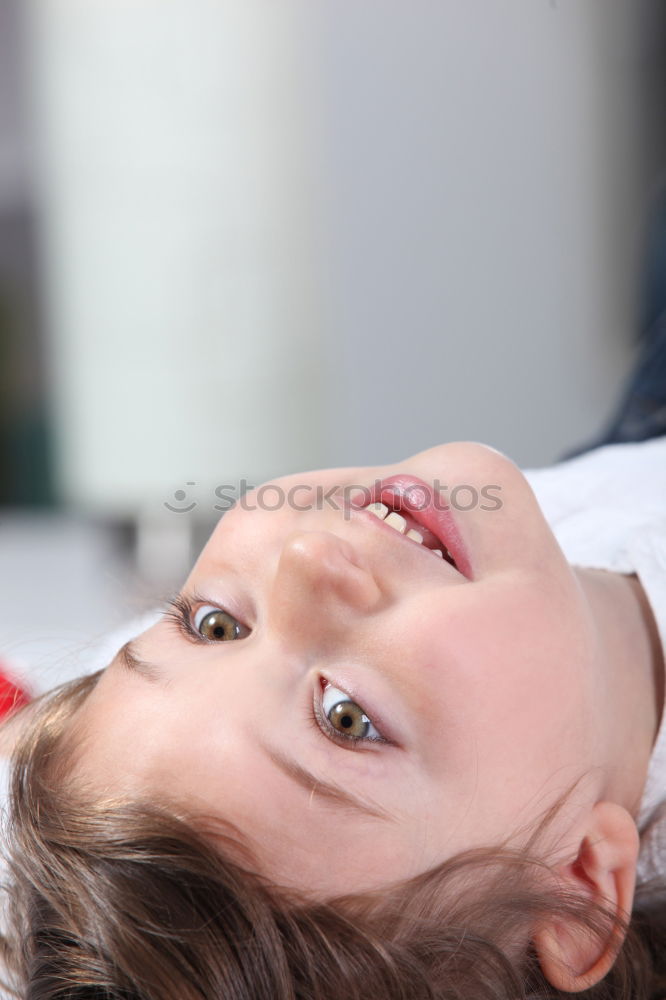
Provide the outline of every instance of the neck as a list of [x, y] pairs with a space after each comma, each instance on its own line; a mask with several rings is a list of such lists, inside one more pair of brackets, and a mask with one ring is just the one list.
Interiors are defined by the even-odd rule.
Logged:
[[610, 766], [605, 794], [635, 813], [638, 809], [646, 778], [650, 756], [660, 722], [664, 696], [664, 660], [654, 616], [638, 578], [608, 571], [575, 567], [575, 572], [587, 597], [599, 639], [602, 668], [600, 702], [604, 710], [602, 725], [603, 753]]

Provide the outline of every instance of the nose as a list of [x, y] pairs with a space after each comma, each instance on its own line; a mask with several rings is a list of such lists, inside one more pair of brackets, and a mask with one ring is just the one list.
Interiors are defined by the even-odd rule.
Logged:
[[382, 593], [373, 574], [362, 557], [348, 542], [332, 533], [317, 531], [299, 531], [287, 536], [282, 547], [270, 594], [269, 609], [269, 623], [292, 643], [299, 638], [305, 642], [315, 639], [324, 641], [334, 635], [339, 635], [352, 626], [355, 617], [368, 614], [377, 608], [382, 599]]

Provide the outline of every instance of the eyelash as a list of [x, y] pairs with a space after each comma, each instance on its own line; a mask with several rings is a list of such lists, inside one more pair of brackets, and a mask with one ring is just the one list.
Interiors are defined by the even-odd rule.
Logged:
[[[202, 644], [210, 644], [193, 625], [192, 618], [195, 604], [215, 604], [197, 593], [191, 599], [181, 594], [177, 594], [169, 599], [163, 615], [164, 619], [172, 623], [187, 641]], [[323, 691], [320, 684], [320, 696], [313, 699], [307, 714], [307, 720], [320, 735], [344, 749], [358, 751], [366, 744], [379, 743], [391, 745], [392, 741], [385, 738], [350, 736], [343, 736], [334, 729], [322, 710], [321, 695]]]
[[200, 595], [196, 594], [190, 599], [181, 594], [177, 594], [168, 600], [168, 604], [163, 616], [167, 620], [174, 624], [182, 636], [191, 642], [202, 643], [209, 643], [193, 625], [192, 618], [195, 604], [212, 604]]

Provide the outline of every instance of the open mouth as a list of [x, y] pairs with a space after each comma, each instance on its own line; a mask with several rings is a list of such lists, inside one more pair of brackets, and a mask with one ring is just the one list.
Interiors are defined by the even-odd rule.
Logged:
[[421, 525], [406, 512], [399, 512], [400, 508], [389, 507], [384, 502], [378, 501], [367, 505], [364, 509], [371, 513], [401, 534], [426, 548], [439, 558], [443, 558], [457, 569], [455, 561], [448, 549], [429, 529]]
[[366, 510], [410, 540], [430, 550], [436, 558], [441, 558], [449, 563], [462, 575], [471, 579], [472, 575], [469, 557], [450, 507], [443, 497], [432, 487], [416, 477], [400, 474], [377, 482], [363, 495], [355, 497], [350, 504], [354, 507]]

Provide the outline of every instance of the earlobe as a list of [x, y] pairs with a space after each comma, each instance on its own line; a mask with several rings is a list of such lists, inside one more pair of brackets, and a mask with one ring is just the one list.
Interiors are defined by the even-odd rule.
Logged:
[[[574, 894], [584, 901], [598, 903], [618, 920], [628, 921], [633, 901], [639, 840], [636, 824], [626, 809], [613, 802], [602, 802], [595, 805], [577, 836], [577, 851], [575, 857], [555, 872], [559, 886], [568, 896]], [[554, 912], [541, 920], [533, 935], [533, 942], [543, 973], [551, 984], [561, 990], [574, 993], [587, 989], [599, 982], [611, 969], [624, 938], [622, 927], [609, 924], [605, 930], [594, 929], [573, 916]]]

